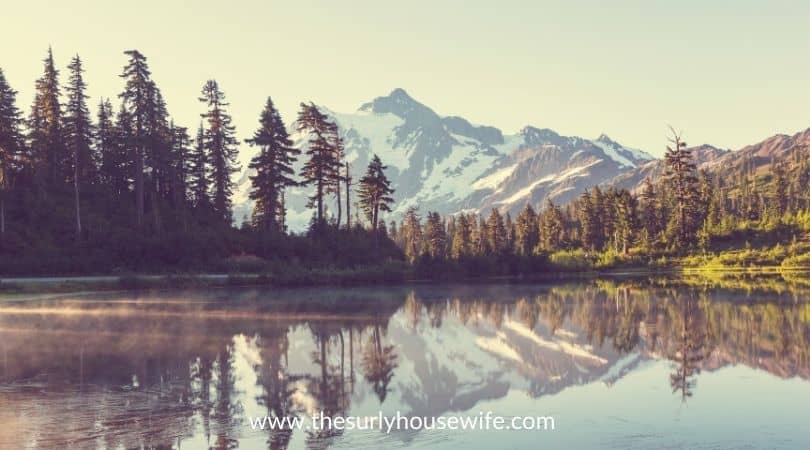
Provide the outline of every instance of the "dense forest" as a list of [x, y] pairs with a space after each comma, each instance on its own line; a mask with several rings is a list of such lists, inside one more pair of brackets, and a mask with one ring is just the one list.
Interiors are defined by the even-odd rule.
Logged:
[[[743, 165], [737, 170], [720, 174], [697, 169], [691, 150], [674, 130], [665, 154], [666, 172], [660, 179], [647, 179], [640, 193], [597, 185], [569, 204], [527, 205], [514, 219], [496, 209], [483, 213], [461, 213], [447, 217], [411, 208], [398, 223], [385, 221], [395, 197], [383, 161], [374, 156], [362, 178], [353, 181], [339, 126], [313, 103], [302, 103], [292, 127], [308, 139], [298, 149], [271, 98], [267, 97], [255, 130], [245, 143], [259, 150], [249, 164], [254, 212], [239, 228], [234, 225], [232, 200], [239, 145], [223, 88], [214, 80], [205, 81], [200, 92], [200, 123], [193, 130], [175, 123], [151, 74], [146, 57], [136, 50], [126, 51], [121, 77], [124, 89], [114, 99], [100, 99], [95, 118], [89, 112], [82, 59], [77, 55], [71, 59], [65, 84], [49, 48], [41, 77], [35, 83], [35, 98], [26, 118], [16, 104], [16, 93], [0, 70], [0, 260], [0, 274], [108, 273], [118, 271], [243, 271], [266, 272], [293, 267], [357, 268], [393, 264], [418, 277], [533, 274], [559, 270], [585, 270], [626, 266], [664, 267], [672, 265], [766, 266], [801, 267], [809, 264], [804, 237], [810, 228], [810, 150], [802, 148], [773, 164], [771, 173], [758, 174]], [[306, 233], [291, 233], [285, 224], [285, 189], [304, 185], [311, 190], [312, 221]]]
[[[390, 240], [378, 237], [375, 229], [379, 214], [390, 209], [392, 191], [382, 162], [375, 158], [356, 185], [360, 208], [370, 226], [351, 221], [350, 179], [338, 127], [314, 105], [302, 103], [295, 127], [310, 137], [305, 154], [293, 147], [286, 127], [269, 96], [259, 117], [257, 129], [245, 143], [259, 149], [250, 163], [252, 188], [250, 195], [256, 206], [252, 216], [240, 229], [235, 228], [232, 214], [233, 174], [240, 169], [237, 164], [238, 144], [224, 91], [214, 79], [205, 82], [199, 95], [201, 120], [195, 132], [175, 123], [152, 76], [145, 56], [136, 50], [125, 51], [127, 60], [120, 75], [124, 85], [116, 108], [108, 97], [100, 100], [95, 119], [90, 117], [81, 58], [75, 56], [68, 67], [67, 85], [61, 85], [60, 72], [49, 48], [29, 116], [25, 119], [16, 104], [16, 95], [0, 68], [0, 252], [3, 256], [0, 273], [90, 273], [117, 270], [161, 271], [169, 269], [223, 271], [262, 267], [267, 261], [352, 267], [403, 258]], [[307, 234], [289, 235], [285, 225], [284, 190], [291, 186], [312, 186], [313, 221]], [[338, 204], [337, 217], [327, 219], [324, 209], [331, 198]], [[299, 156], [305, 158], [301, 173], [294, 173], [293, 164]], [[340, 210], [345, 198], [345, 214]]]

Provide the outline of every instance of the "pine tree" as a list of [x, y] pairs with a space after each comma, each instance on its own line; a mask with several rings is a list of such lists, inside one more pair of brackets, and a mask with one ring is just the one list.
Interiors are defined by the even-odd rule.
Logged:
[[5, 207], [7, 193], [11, 187], [13, 178], [19, 173], [24, 149], [24, 140], [21, 129], [23, 121], [16, 105], [16, 92], [8, 84], [4, 72], [0, 68], [0, 242], [5, 235], [6, 229]]
[[503, 220], [503, 218], [497, 208], [492, 208], [489, 217], [487, 218], [485, 235], [487, 243], [487, 249], [494, 254], [499, 254], [503, 253], [506, 247], [506, 229]]
[[549, 252], [553, 252], [558, 250], [562, 247], [563, 237], [563, 217], [562, 212], [558, 206], [554, 204], [551, 199], [547, 199], [546, 205], [541, 215], [540, 222], [540, 239], [542, 249]]
[[83, 79], [83, 71], [81, 59], [76, 54], [68, 67], [70, 71], [69, 83], [66, 89], [68, 100], [65, 106], [64, 129], [67, 149], [72, 156], [72, 179], [74, 198], [76, 233], [78, 239], [82, 233], [82, 227], [80, 201], [82, 192], [86, 192], [88, 187], [95, 183], [97, 174], [97, 159], [93, 151], [92, 144], [93, 132], [91, 126], [90, 114], [86, 104], [87, 95], [85, 94], [86, 84]]
[[268, 97], [266, 103], [259, 120], [260, 126], [252, 138], [245, 140], [248, 144], [260, 147], [259, 153], [250, 161], [249, 168], [255, 171], [255, 175], [250, 177], [252, 189], [249, 197], [255, 201], [257, 206], [254, 216], [254, 225], [261, 229], [276, 232], [281, 230], [279, 223], [281, 196], [285, 188], [298, 185], [292, 177], [294, 173], [293, 165], [300, 150], [293, 147], [288, 133], [279, 113], [273, 105], [272, 99]]
[[621, 190], [615, 194], [614, 205], [615, 211], [614, 242], [615, 250], [623, 254], [627, 254], [629, 246], [633, 243], [637, 230], [637, 200], [626, 190]]
[[315, 186], [315, 192], [309, 198], [308, 207], [316, 207], [315, 225], [319, 227], [324, 224], [324, 197], [336, 183], [340, 181], [339, 171], [340, 167], [340, 161], [335, 146], [338, 130], [336, 125], [312, 103], [301, 103], [297, 123], [298, 132], [308, 133], [309, 139], [306, 154], [308, 158], [302, 169], [301, 174], [304, 180], [302, 184]]
[[170, 191], [169, 196], [175, 208], [179, 208], [184, 220], [185, 220], [185, 209], [189, 199], [190, 160], [192, 151], [191, 146], [191, 140], [186, 127], [175, 126], [173, 122], [170, 124], [172, 139], [170, 157], [170, 171], [168, 175], [168, 184]]
[[528, 256], [532, 254], [539, 241], [538, 231], [539, 231], [536, 213], [528, 202], [517, 217], [515, 227], [516, 242], [515, 249], [518, 254], [524, 256]]
[[365, 175], [360, 179], [359, 186], [359, 199], [361, 207], [371, 224], [372, 229], [376, 234], [380, 211], [391, 212], [390, 206], [393, 202], [391, 195], [395, 192], [390, 186], [390, 182], [384, 173], [388, 166], [382, 165], [381, 161], [377, 155], [375, 154], [370, 162]]
[[415, 207], [409, 207], [404, 216], [399, 230], [399, 234], [404, 245], [405, 255], [409, 262], [413, 263], [420, 256], [422, 247], [422, 236], [421, 220]]
[[334, 132], [332, 135], [332, 149], [336, 163], [335, 176], [330, 187], [329, 186], [328, 192], [334, 194], [337, 209], [336, 226], [339, 228], [342, 221], [342, 209], [341, 184], [344, 180], [340, 172], [343, 165], [343, 160], [345, 156], [345, 146], [343, 138], [340, 135], [337, 125], [335, 124]]
[[677, 209], [671, 220], [673, 224], [670, 228], [675, 230], [676, 248], [684, 249], [693, 243], [695, 234], [695, 224], [697, 193], [696, 186], [697, 182], [696, 167], [692, 159], [692, 151], [687, 149], [686, 143], [682, 141], [681, 136], [672, 129], [672, 135], [670, 139], [671, 145], [667, 147], [665, 154], [666, 171], [665, 178], [673, 188], [672, 195]]
[[351, 229], [351, 188], [353, 180], [350, 173], [350, 166], [349, 162], [345, 162], [345, 169], [343, 179], [344, 184], [345, 182], [345, 189], [346, 223], [346, 229], [349, 230]]
[[780, 218], [784, 215], [788, 207], [788, 201], [787, 190], [788, 190], [786, 174], [782, 163], [777, 163], [772, 165], [773, 169], [774, 187], [773, 195], [776, 212]]
[[59, 72], [55, 66], [52, 51], [49, 47], [47, 56], [44, 61], [44, 72], [41, 78], [36, 81], [36, 91], [28, 126], [31, 151], [35, 162], [36, 177], [40, 180], [40, 185], [48, 191], [52, 191], [63, 187], [70, 174], [71, 159], [65, 146], [62, 125], [62, 113], [60, 101]]
[[146, 57], [136, 50], [128, 50], [123, 53], [130, 58], [121, 75], [125, 80], [125, 90], [118, 96], [123, 100], [123, 105], [131, 116], [132, 122], [132, 142], [125, 144], [132, 153], [134, 185], [135, 192], [136, 224], [139, 228], [143, 226], [145, 206], [144, 161], [148, 117], [153, 112], [149, 94], [152, 87], [151, 76], [147, 63]]
[[457, 216], [455, 223], [454, 232], [452, 236], [452, 241], [451, 258], [458, 259], [468, 256], [471, 252], [471, 244], [472, 240], [471, 231], [471, 226], [468, 217], [462, 213]]
[[655, 187], [648, 176], [644, 181], [641, 195], [643, 228], [645, 232], [648, 242], [655, 240], [658, 234], [661, 229], [659, 212], [660, 208], [657, 201], [658, 199]]
[[194, 205], [198, 208], [203, 208], [209, 206], [209, 161], [208, 154], [205, 147], [205, 133], [202, 121], [199, 126], [194, 144], [194, 148], [190, 157], [189, 166], [189, 187]]
[[477, 215], [477, 221], [474, 217], [471, 222], [473, 225], [473, 233], [472, 233], [474, 245], [474, 254], [477, 256], [486, 256], [490, 254], [490, 250], [489, 241], [487, 233], [487, 225], [486, 221], [482, 215]]
[[444, 224], [438, 212], [429, 212], [427, 215], [427, 219], [425, 229], [425, 234], [428, 253], [433, 259], [443, 259], [446, 252], [447, 236]]
[[108, 98], [100, 101], [97, 114], [97, 123], [95, 129], [95, 153], [99, 160], [98, 175], [99, 181], [106, 191], [111, 194], [112, 199], [117, 200], [127, 191], [128, 187], [126, 172], [126, 161], [127, 153], [122, 151], [117, 139], [118, 130], [113, 122], [113, 107]]
[[114, 131], [115, 144], [118, 158], [121, 163], [113, 174], [115, 178], [114, 184], [117, 186], [116, 191], [119, 197], [131, 191], [136, 178], [135, 173], [135, 161], [132, 156], [136, 153], [135, 131], [132, 114], [128, 110], [125, 105], [122, 104], [116, 116]]
[[579, 200], [579, 207], [578, 214], [581, 230], [581, 238], [583, 248], [590, 251], [594, 251], [599, 249], [599, 244], [598, 235], [600, 231], [600, 227], [590, 191], [586, 190], [581, 196]]
[[147, 116], [146, 129], [145, 164], [148, 169], [147, 191], [154, 224], [155, 231], [161, 230], [163, 221], [162, 210], [166, 200], [171, 197], [171, 188], [173, 183], [171, 178], [176, 162], [172, 160], [172, 144], [174, 137], [165, 102], [160, 91], [154, 83], [150, 81], [147, 93], [149, 109]]
[[225, 108], [228, 106], [223, 93], [215, 80], [208, 80], [203, 88], [200, 101], [208, 107], [208, 111], [200, 115], [208, 122], [204, 137], [205, 146], [211, 166], [210, 183], [213, 189], [212, 196], [212, 204], [213, 210], [222, 223], [230, 226], [232, 222], [232, 202], [231, 197], [234, 184], [230, 176], [239, 170], [236, 161], [238, 151], [236, 147], [235, 129], [230, 115]]

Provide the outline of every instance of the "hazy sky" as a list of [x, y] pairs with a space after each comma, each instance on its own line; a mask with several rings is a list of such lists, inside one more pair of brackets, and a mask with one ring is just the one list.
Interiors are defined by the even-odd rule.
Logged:
[[682, 130], [688, 143], [736, 148], [779, 132], [792, 133], [810, 126], [810, 1], [514, 1], [432, 0], [386, 1], [208, 1], [8, 1], [2, 8], [0, 32], [0, 66], [19, 95], [19, 106], [28, 114], [34, 81], [42, 71], [41, 61], [50, 43], [66, 81], [68, 59], [77, 52], [84, 59], [93, 107], [100, 96], [115, 97], [122, 89], [121, 69], [126, 60], [121, 51], [135, 47], [145, 54], [176, 123], [196, 128], [202, 105], [196, 100], [204, 80], [215, 77], [228, 96], [240, 139], [253, 131], [266, 96], [271, 94], [287, 122], [293, 120], [299, 101], [311, 100], [339, 111], [353, 111], [364, 102], [400, 86], [442, 115], [459, 115], [479, 124], [495, 125], [510, 134], [527, 124], [585, 137], [595, 137], [604, 132], [622, 143], [661, 155], [668, 123]]

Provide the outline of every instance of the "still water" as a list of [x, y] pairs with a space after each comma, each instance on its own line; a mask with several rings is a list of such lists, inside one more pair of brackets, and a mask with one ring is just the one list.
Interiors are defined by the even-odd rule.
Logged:
[[[421, 448], [441, 449], [634, 448], [810, 448], [810, 289], [783, 282], [676, 282], [664, 280], [604, 280], [530, 285], [423, 286], [285, 290], [252, 288], [43, 296], [0, 300], [0, 449], [58, 449], [135, 448], [230, 449]], [[308, 418], [319, 411], [330, 417], [394, 415], [429, 417], [474, 416], [489, 412], [502, 416], [553, 416], [555, 430], [402, 430], [389, 433], [377, 430], [253, 430], [249, 418], [267, 416]]]

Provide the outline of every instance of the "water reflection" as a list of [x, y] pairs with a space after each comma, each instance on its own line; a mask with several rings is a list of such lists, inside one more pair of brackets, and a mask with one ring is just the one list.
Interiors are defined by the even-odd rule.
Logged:
[[254, 431], [246, 424], [249, 416], [299, 417], [321, 412], [331, 417], [374, 414], [379, 410], [425, 416], [469, 412], [483, 404], [509, 406], [507, 398], [519, 391], [535, 401], [556, 396], [567, 388], [601, 382], [611, 387], [649, 362], [664, 361], [670, 366], [669, 378], [657, 382], [672, 389], [672, 399], [680, 403], [701, 397], [701, 374], [739, 365], [761, 370], [778, 379], [798, 378], [805, 385], [810, 373], [810, 297], [800, 289], [701, 286], [645, 281], [603, 281], [535, 286], [422, 286], [414, 288], [274, 291], [251, 289], [172, 293], [91, 295], [0, 303], [0, 344], [3, 356], [0, 377], [0, 448], [322, 448], [353, 443], [360, 448], [418, 445], [425, 436], [329, 431], [307, 432], [290, 429]]

